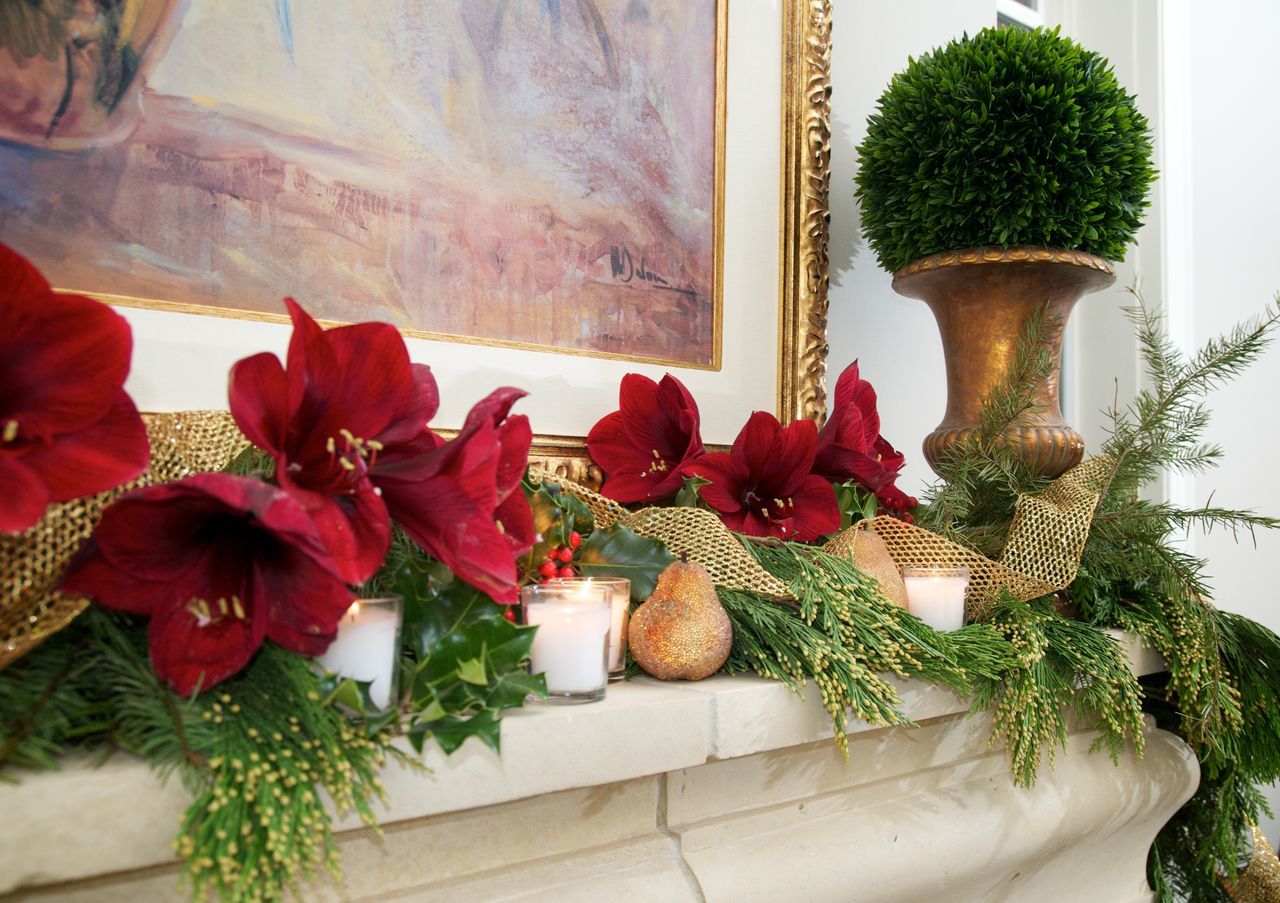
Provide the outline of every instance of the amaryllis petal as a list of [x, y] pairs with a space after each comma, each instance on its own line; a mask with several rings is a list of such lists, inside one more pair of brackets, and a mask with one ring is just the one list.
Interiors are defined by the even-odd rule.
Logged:
[[17, 458], [0, 455], [0, 486], [4, 487], [3, 498], [0, 502], [0, 532], [20, 532], [36, 524], [43, 515], [50, 501], [49, 492], [33, 471]]
[[272, 629], [306, 651], [322, 650], [353, 595], [338, 577], [309, 514], [290, 494], [258, 480], [224, 474], [201, 474], [181, 481], [136, 490], [107, 509], [90, 545], [72, 566], [60, 589], [88, 597], [99, 604], [152, 615], [149, 633], [152, 660], [156, 673], [184, 694], [211, 686], [240, 670]]
[[146, 432], [140, 418], [123, 389], [130, 362], [132, 339], [128, 321], [105, 305], [84, 296], [53, 293], [42, 275], [14, 250], [0, 244], [0, 462], [4, 495], [0, 500], [0, 532], [19, 532], [37, 523], [48, 504], [110, 489], [140, 474], [148, 463]]
[[776, 417], [768, 412], [758, 411], [753, 412], [732, 445], [732, 455], [743, 462], [749, 472], [756, 474], [765, 472], [770, 467], [773, 456], [779, 449], [775, 446], [782, 428]]
[[587, 438], [587, 446], [591, 457], [605, 472], [605, 482], [601, 490], [604, 495], [624, 504], [630, 504], [672, 495], [678, 489], [673, 472], [654, 468], [656, 462], [651, 453], [640, 451], [631, 441], [624, 430], [621, 412], [613, 412], [600, 420], [593, 426]]
[[91, 538], [75, 557], [60, 585], [60, 591], [75, 596], [91, 596], [100, 604], [116, 610], [139, 615], [150, 615], [164, 599], [164, 582], [137, 578], [116, 568], [104, 559], [98, 552], [95, 539]]
[[738, 511], [742, 509], [741, 486], [751, 477], [745, 463], [725, 453], [706, 453], [689, 467], [689, 474], [708, 481], [706, 485], [700, 486], [699, 493], [704, 501], [723, 515]]
[[27, 317], [19, 334], [0, 336], [0, 422], [17, 419], [26, 434], [48, 440], [58, 433], [69, 431], [84, 423], [98, 419], [107, 403], [121, 390], [128, 373], [132, 348], [131, 330], [125, 319], [103, 303], [81, 296], [50, 293], [42, 297], [3, 300], [0, 308], [12, 303], [16, 309], [30, 304], [37, 312]]
[[265, 617], [256, 624], [244, 619], [225, 618], [206, 624], [187, 608], [174, 606], [155, 612], [147, 629], [153, 670], [170, 684], [180, 696], [190, 696], [197, 688], [206, 689], [238, 673], [250, 660], [261, 644]]
[[[858, 431], [865, 442], [863, 449], [867, 449], [879, 433], [879, 418], [877, 410], [877, 397], [871, 383], [860, 378], [858, 363], [856, 360], [843, 371], [838, 379], [834, 396], [833, 408], [842, 412], [846, 411], [857, 415]], [[838, 428], [842, 426], [842, 417], [833, 417], [831, 421]]]
[[537, 542], [536, 530], [531, 508], [522, 490], [518, 489], [500, 504], [495, 511], [495, 518], [514, 555], [518, 557], [529, 551]]
[[772, 453], [773, 461], [770, 466], [775, 472], [792, 475], [792, 479], [779, 481], [778, 490], [790, 494], [790, 486], [807, 475], [814, 459], [817, 439], [817, 426], [812, 420], [796, 420], [785, 429], [779, 427]]
[[255, 574], [257, 584], [271, 602], [266, 613], [266, 636], [278, 644], [302, 655], [315, 656], [324, 653], [336, 634], [338, 621], [351, 606], [353, 595], [345, 585], [333, 579], [333, 575], [296, 550], [284, 548], [281, 561], [272, 567], [257, 567]]
[[390, 447], [418, 439], [425, 432], [429, 432], [427, 426], [437, 413], [439, 405], [439, 397], [438, 386], [429, 366], [415, 363], [411, 365], [412, 379], [414, 388], [412, 402], [401, 412], [397, 418], [378, 438], [386, 446]]
[[350, 494], [334, 495], [314, 491], [282, 482], [282, 486], [304, 507], [315, 523], [316, 530], [338, 576], [346, 583], [359, 584], [369, 579], [383, 563], [390, 545], [391, 533], [390, 518], [385, 505], [370, 482], [366, 480]]
[[840, 529], [841, 517], [838, 501], [831, 483], [821, 477], [809, 476], [796, 489], [793, 498], [794, 519], [791, 527], [794, 533], [786, 538], [809, 542]]
[[517, 597], [515, 553], [494, 520], [498, 502], [497, 473], [502, 453], [498, 431], [491, 419], [492, 407], [487, 404], [478, 415], [470, 416], [458, 436], [438, 448], [417, 457], [380, 467], [374, 476], [393, 518], [415, 542], [451, 569], [458, 577], [507, 605]]
[[285, 371], [275, 354], [261, 353], [238, 361], [231, 368], [229, 378], [229, 408], [239, 429], [253, 444], [274, 455], [284, 451], [290, 420], [288, 389]]
[[497, 482], [500, 498], [504, 498], [519, 487], [527, 469], [529, 449], [532, 443], [532, 429], [528, 418], [522, 415], [510, 416], [500, 425], [498, 437], [501, 449], [497, 470]]
[[129, 395], [121, 389], [104, 415], [82, 429], [61, 434], [52, 444], [32, 443], [21, 459], [46, 486], [50, 500], [54, 502], [68, 501], [125, 483], [143, 471], [150, 460], [149, 443], [145, 427]]
[[620, 409], [604, 418], [593, 427], [587, 438], [588, 453], [606, 473], [602, 493], [620, 502], [662, 501], [675, 495], [682, 486], [687, 465], [705, 451], [699, 432], [700, 416], [692, 396], [679, 380], [667, 374], [659, 384], [640, 374], [627, 374], [620, 385]]

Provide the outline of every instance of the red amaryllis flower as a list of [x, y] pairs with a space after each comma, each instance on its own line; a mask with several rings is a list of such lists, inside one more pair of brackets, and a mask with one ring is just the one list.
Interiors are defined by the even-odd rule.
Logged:
[[699, 431], [700, 417], [696, 403], [685, 386], [669, 374], [658, 383], [637, 373], [623, 376], [620, 387], [620, 410], [607, 415], [592, 428], [586, 440], [589, 455], [607, 474], [601, 493], [622, 503], [668, 500], [681, 489], [688, 464], [705, 452]]
[[390, 541], [390, 519], [370, 476], [379, 455], [431, 448], [436, 444], [426, 425], [438, 408], [438, 391], [428, 367], [412, 364], [400, 333], [390, 324], [366, 323], [323, 330], [292, 298], [284, 299], [294, 325], [285, 368], [274, 354], [264, 353], [241, 360], [230, 371], [230, 409], [244, 435], [275, 458], [278, 484], [297, 498], [312, 515], [343, 579], [354, 584], [365, 580], [381, 565]]
[[837, 382], [831, 415], [819, 434], [813, 472], [834, 482], [841, 483], [852, 480], [877, 495], [881, 505], [895, 513], [915, 506], [916, 501], [893, 485], [906, 459], [881, 436], [876, 394], [870, 383], [860, 378], [858, 362], [854, 362], [842, 372]]
[[0, 532], [17, 532], [35, 525], [50, 503], [65, 501], [112, 488], [139, 475], [150, 460], [144, 423], [123, 387], [129, 368], [132, 344], [129, 323], [105, 305], [84, 296], [53, 294], [49, 284], [31, 264], [7, 246], [0, 244], [0, 485], [4, 490], [0, 508]]
[[811, 473], [817, 438], [817, 426], [810, 420], [797, 420], [784, 428], [772, 414], [755, 411], [737, 437], [729, 453], [706, 453], [689, 467], [689, 473], [710, 481], [699, 489], [702, 499], [718, 512], [723, 522], [732, 529], [751, 535], [809, 541], [838, 529], [842, 520], [832, 483]]
[[197, 686], [207, 688], [240, 671], [266, 638], [303, 655], [318, 655], [327, 648], [354, 595], [338, 576], [309, 514], [290, 494], [258, 480], [222, 474], [204, 474], [132, 492], [108, 508], [88, 545], [60, 588], [114, 609], [150, 616], [149, 641], [153, 669], [182, 695], [189, 696]]
[[512, 404], [527, 393], [512, 388], [499, 389], [473, 407], [457, 437], [429, 451], [415, 454], [397, 453], [382, 457], [373, 475], [393, 518], [413, 540], [451, 569], [455, 575], [505, 605], [518, 601], [516, 557], [531, 548], [535, 537], [532, 516], [519, 484], [527, 459], [531, 432], [525, 416], [507, 417]]

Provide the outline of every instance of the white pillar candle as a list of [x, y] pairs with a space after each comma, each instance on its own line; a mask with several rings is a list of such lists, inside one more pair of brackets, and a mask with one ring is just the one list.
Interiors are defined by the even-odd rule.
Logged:
[[371, 681], [369, 692], [371, 703], [381, 710], [389, 706], [399, 656], [398, 641], [400, 622], [400, 601], [399, 597], [356, 601], [340, 620], [336, 637], [326, 652], [317, 659], [318, 663], [330, 672], [359, 681]]
[[941, 631], [957, 630], [964, 626], [965, 606], [965, 596], [969, 580], [968, 568], [903, 568], [902, 575], [908, 599], [908, 611], [935, 629]]
[[550, 701], [587, 701], [602, 697], [607, 680], [607, 639], [612, 618], [609, 589], [600, 583], [592, 587], [587, 580], [575, 585], [570, 580], [552, 584], [527, 586], [522, 591], [525, 624], [538, 627], [532, 643], [530, 673], [544, 673]]
[[613, 577], [588, 577], [586, 578], [568, 578], [556, 580], [555, 584], [571, 588], [575, 586], [603, 586], [608, 589], [611, 608], [611, 620], [608, 637], [608, 669], [611, 679], [621, 679], [625, 670], [625, 651], [627, 647], [627, 630], [629, 619], [631, 599], [630, 579]]

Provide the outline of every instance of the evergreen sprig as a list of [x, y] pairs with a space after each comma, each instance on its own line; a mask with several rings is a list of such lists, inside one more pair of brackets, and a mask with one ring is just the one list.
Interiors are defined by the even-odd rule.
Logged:
[[1073, 711], [1100, 734], [1092, 748], [1106, 747], [1114, 761], [1131, 744], [1139, 756], [1143, 747], [1141, 691], [1122, 648], [1111, 638], [1092, 627], [1056, 613], [1053, 596], [1025, 604], [1007, 596], [993, 610], [991, 622], [1008, 639], [1016, 653], [1017, 663], [1001, 676], [980, 681], [972, 697], [973, 712], [993, 709], [993, 741], [1004, 736], [1015, 782], [1028, 788], [1033, 785], [1043, 757], [1052, 765], [1058, 749], [1065, 748], [1068, 732], [1067, 713]]

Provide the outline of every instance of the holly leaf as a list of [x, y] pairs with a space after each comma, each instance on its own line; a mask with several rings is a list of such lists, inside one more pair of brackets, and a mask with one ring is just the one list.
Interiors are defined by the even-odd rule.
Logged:
[[660, 541], [643, 538], [621, 525], [615, 525], [609, 528], [594, 531], [580, 548], [577, 564], [583, 576], [628, 578], [630, 582], [632, 601], [642, 601], [654, 592], [659, 574], [675, 559]]
[[459, 661], [457, 668], [457, 674], [464, 681], [471, 684], [481, 686], [487, 686], [488, 681], [485, 664], [485, 651], [482, 646], [481, 656], [463, 661]]
[[834, 484], [841, 513], [841, 528], [844, 529], [861, 520], [875, 518], [879, 509], [879, 502], [875, 494], [867, 490], [855, 481], [850, 481], [840, 484]]
[[711, 481], [698, 476], [686, 476], [683, 481], [683, 485], [675, 497], [674, 505], [680, 507], [706, 507], [702, 502], [699, 491], [701, 487], [710, 483]]
[[452, 717], [444, 719], [427, 726], [415, 726], [410, 732], [410, 741], [414, 743], [416, 749], [421, 752], [423, 742], [428, 734], [435, 739], [446, 754], [452, 754], [469, 738], [473, 736], [477, 737], [495, 752], [500, 752], [500, 723], [490, 712], [484, 711], [464, 720]]

